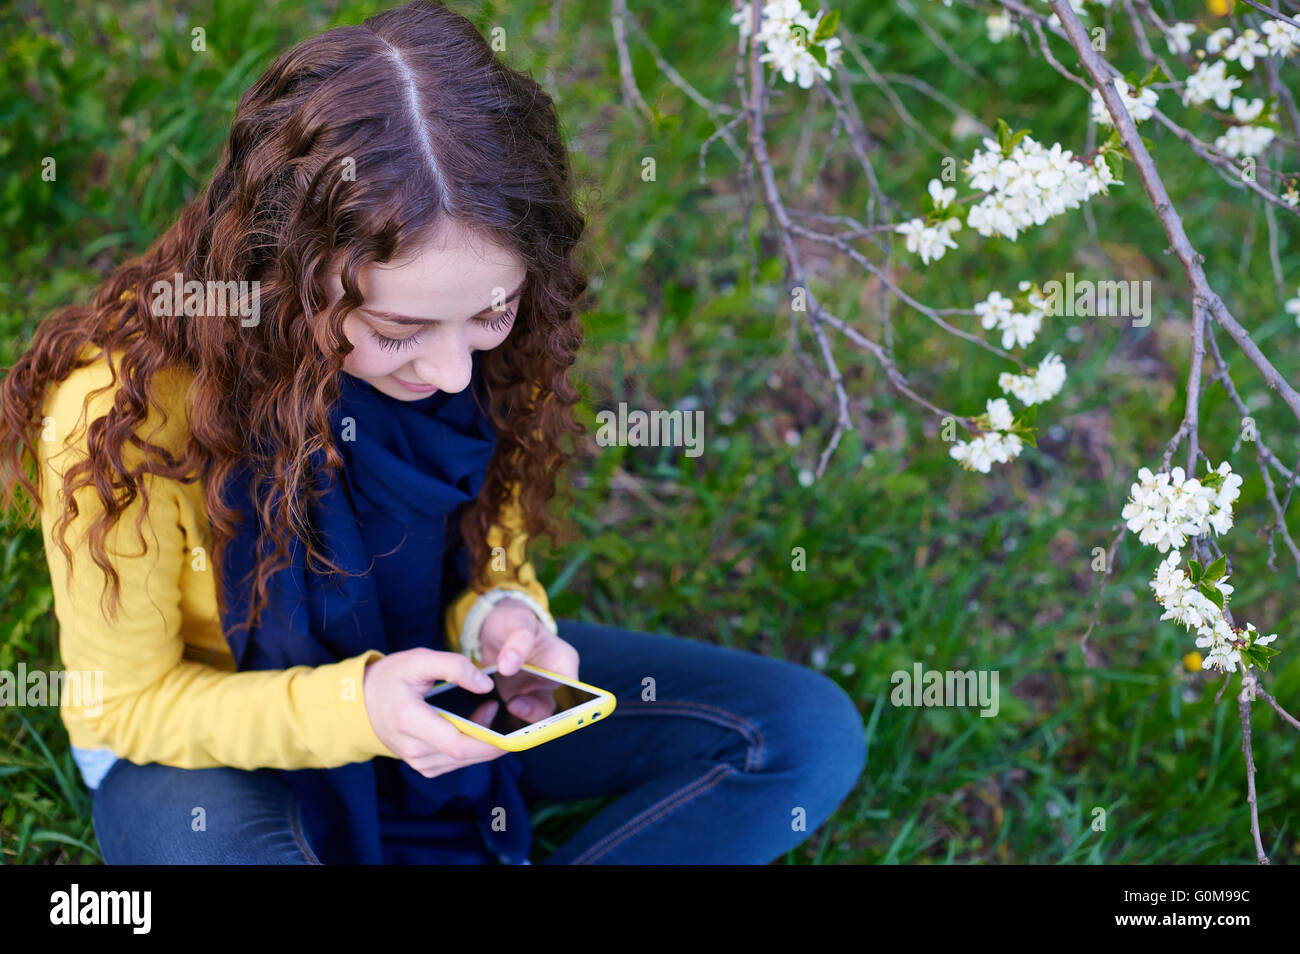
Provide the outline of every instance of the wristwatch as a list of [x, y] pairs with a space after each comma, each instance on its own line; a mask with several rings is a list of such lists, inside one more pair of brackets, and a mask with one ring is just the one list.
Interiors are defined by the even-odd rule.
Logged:
[[471, 607], [466, 617], [458, 638], [460, 652], [468, 657], [477, 665], [481, 665], [480, 652], [480, 630], [485, 619], [497, 602], [507, 597], [519, 600], [530, 607], [546, 629], [554, 635], [558, 635], [558, 627], [553, 617], [535, 598], [521, 590], [506, 588], [494, 588], [480, 595]]

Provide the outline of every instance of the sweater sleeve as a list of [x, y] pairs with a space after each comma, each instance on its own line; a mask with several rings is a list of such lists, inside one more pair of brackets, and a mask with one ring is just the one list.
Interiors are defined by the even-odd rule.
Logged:
[[[507, 501], [501, 507], [498, 523], [490, 527], [487, 540], [489, 548], [489, 562], [487, 573], [491, 585], [482, 589], [475, 588], [474, 582], [450, 603], [445, 614], [447, 644], [452, 651], [460, 652], [460, 634], [471, 608], [480, 595], [489, 589], [498, 588], [521, 590], [531, 596], [545, 609], [550, 611], [546, 590], [537, 579], [533, 567], [527, 562], [526, 553], [527, 540], [518, 503], [519, 487], [515, 485]], [[506, 528], [511, 532], [509, 546], [506, 545]], [[514, 579], [514, 567], [519, 567], [519, 580]]]
[[[176, 481], [148, 475], [144, 479], [149, 498], [139, 535], [135, 527], [145, 502], [138, 495], [104, 538], [108, 556], [119, 577], [121, 598], [116, 619], [100, 610], [106, 575], [91, 558], [84, 534], [103, 510], [93, 486], [79, 489], [75, 496], [80, 512], [68, 525], [66, 539], [72, 555], [71, 571], [51, 531], [64, 506], [62, 474], [69, 462], [85, 458], [85, 430], [75, 434], [89, 391], [110, 381], [108, 364], [98, 361], [75, 371], [47, 397], [41, 449], [42, 522], [65, 669], [102, 674], [102, 692], [98, 699], [61, 699], [66, 713], [119, 756], [140, 764], [154, 762], [184, 768], [327, 768], [393, 753], [376, 737], [366, 711], [362, 691], [365, 665], [383, 656], [377, 649], [331, 665], [234, 673], [182, 658], [181, 570], [191, 551], [179, 518], [183, 487]], [[90, 396], [83, 415], [86, 422], [104, 416], [112, 405], [112, 390]], [[128, 466], [138, 460], [140, 452], [129, 445], [122, 452]], [[141, 435], [151, 440], [148, 421]]]

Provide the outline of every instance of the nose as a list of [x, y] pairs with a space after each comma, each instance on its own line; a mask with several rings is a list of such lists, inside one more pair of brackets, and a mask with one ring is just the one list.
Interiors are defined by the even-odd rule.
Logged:
[[466, 388], [471, 380], [473, 368], [472, 354], [468, 348], [455, 348], [453, 354], [449, 354], [445, 347], [437, 351], [421, 355], [413, 360], [411, 365], [414, 376], [411, 380], [430, 384], [447, 393], [458, 393]]

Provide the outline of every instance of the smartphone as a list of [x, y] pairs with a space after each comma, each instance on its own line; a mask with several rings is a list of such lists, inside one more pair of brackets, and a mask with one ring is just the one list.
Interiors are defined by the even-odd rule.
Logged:
[[[610, 692], [525, 663], [517, 673], [507, 676], [500, 674], [495, 664], [482, 670], [493, 679], [493, 689], [484, 693], [475, 693], [449, 682], [438, 684], [426, 696], [426, 702], [464, 733], [510, 751], [521, 751], [559, 737], [608, 717], [615, 708], [617, 698]], [[515, 715], [507, 707], [508, 701], [520, 695], [527, 695], [541, 710], [527, 720]], [[495, 715], [488, 727], [471, 720], [490, 699], [498, 703]]]

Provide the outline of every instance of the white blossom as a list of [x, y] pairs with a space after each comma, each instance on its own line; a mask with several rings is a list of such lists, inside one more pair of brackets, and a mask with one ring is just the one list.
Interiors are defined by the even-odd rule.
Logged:
[[[1265, 645], [1276, 640], [1276, 634], [1260, 637], [1252, 623], [1247, 623], [1244, 630], [1232, 628], [1217, 603], [1206, 596], [1193, 584], [1185, 571], [1177, 566], [1182, 556], [1175, 548], [1159, 566], [1154, 579], [1149, 584], [1165, 611], [1160, 619], [1172, 619], [1197, 633], [1196, 645], [1206, 651], [1201, 668], [1230, 672], [1235, 671], [1241, 666], [1241, 649], [1256, 645]], [[1226, 605], [1234, 587], [1226, 582], [1227, 575], [1206, 584], [1218, 591]]]
[[1295, 316], [1296, 323], [1300, 327], [1300, 287], [1297, 288], [1296, 296], [1285, 303], [1284, 308], [1287, 312]]
[[1258, 98], [1249, 101], [1241, 97], [1234, 97], [1232, 101], [1232, 109], [1234, 118], [1243, 123], [1247, 123], [1257, 118], [1262, 112], [1264, 105], [1264, 99]]
[[1215, 148], [1230, 156], [1237, 157], [1260, 155], [1277, 134], [1272, 128], [1265, 126], [1244, 125], [1230, 127], [1213, 141]]
[[[1160, 563], [1149, 585], [1164, 610], [1161, 620], [1172, 619], [1197, 634], [1195, 644], [1205, 651], [1201, 668], [1232, 672], [1242, 667], [1242, 650], [1274, 642], [1277, 634], [1261, 637], [1251, 622], [1243, 629], [1233, 628], [1224, 611], [1234, 590], [1226, 574], [1208, 581], [1203, 574], [1195, 585], [1188, 572], [1181, 568], [1181, 548], [1189, 538], [1204, 535], [1210, 528], [1221, 534], [1232, 526], [1232, 506], [1240, 494], [1242, 479], [1225, 460], [1213, 472], [1217, 488], [1185, 474], [1181, 466], [1155, 475], [1146, 466], [1140, 469], [1122, 514], [1130, 531], [1137, 532], [1142, 543], [1156, 546], [1169, 555]], [[1218, 596], [1215, 600], [1205, 594], [1205, 587]]]
[[[1150, 118], [1158, 99], [1157, 91], [1147, 88], [1131, 88], [1123, 78], [1117, 76], [1114, 80], [1114, 86], [1120, 96], [1125, 108], [1136, 123]], [[1099, 90], [1094, 89], [1091, 94], [1092, 98], [1090, 115], [1093, 121], [1103, 126], [1113, 126], [1112, 119]]]
[[1004, 9], [996, 13], [990, 14], [986, 17], [986, 25], [989, 41], [996, 43], [1000, 42], [1015, 31], [1009, 12]]
[[1259, 38], [1259, 34], [1253, 29], [1247, 28], [1224, 50], [1223, 55], [1225, 59], [1239, 62], [1242, 67], [1247, 70], [1253, 69], [1256, 57], [1265, 57], [1269, 55], [1268, 47]]
[[945, 188], [939, 179], [931, 179], [927, 187], [928, 193], [934, 202], [936, 210], [941, 210], [952, 204], [956, 196], [956, 189], [952, 187]]
[[953, 232], [960, 230], [961, 221], [953, 216], [935, 225], [927, 225], [923, 219], [916, 218], [896, 226], [894, 231], [905, 236], [907, 250], [919, 255], [925, 265], [944, 256], [947, 248], [954, 249], [958, 247], [951, 237]]
[[1031, 310], [1023, 313], [1014, 311], [1014, 303], [995, 290], [986, 300], [975, 305], [974, 310], [981, 318], [982, 327], [988, 330], [996, 329], [1002, 332], [1002, 348], [1007, 349], [1017, 346], [1024, 347], [1032, 343], [1041, 328], [1045, 313], [1046, 302], [1035, 293], [1030, 296]]
[[992, 464], [1008, 462], [1018, 456], [1023, 448], [1023, 441], [1015, 433], [1004, 433], [989, 431], [976, 436], [969, 441], [957, 441], [950, 450], [950, 456], [961, 464], [965, 469], [986, 473], [990, 472]]
[[1227, 27], [1223, 27], [1215, 30], [1208, 36], [1205, 49], [1207, 53], [1216, 54], [1231, 40], [1234, 35], [1233, 29]]
[[1220, 109], [1228, 109], [1232, 96], [1232, 91], [1243, 84], [1239, 78], [1226, 74], [1226, 63], [1222, 60], [1218, 60], [1206, 67], [1204, 63], [1186, 79], [1183, 100], [1184, 105], [1199, 105], [1212, 100]]
[[1269, 19], [1265, 21], [1261, 28], [1265, 36], [1268, 47], [1271, 53], [1287, 58], [1293, 55], [1300, 47], [1300, 29], [1293, 25], [1282, 21]]
[[[841, 41], [833, 36], [821, 44], [826, 54], [827, 66], [823, 67], [812, 55], [806, 47], [821, 21], [824, 10], [811, 17], [803, 10], [800, 0], [772, 0], [763, 6], [762, 22], [757, 40], [765, 44], [766, 50], [759, 58], [760, 62], [771, 63], [787, 82], [797, 82], [801, 88], [810, 88], [816, 75], [825, 80], [830, 79], [830, 67], [838, 66], [842, 59]], [[729, 21], [738, 27], [742, 39], [750, 35], [752, 14], [747, 7], [734, 13]]]
[[1139, 534], [1140, 543], [1156, 546], [1162, 552], [1181, 549], [1189, 538], [1200, 536], [1212, 529], [1220, 535], [1232, 527], [1232, 505], [1239, 495], [1242, 478], [1231, 471], [1230, 465], [1225, 460], [1215, 472], [1224, 479], [1218, 489], [1207, 486], [1195, 477], [1187, 477], [1181, 467], [1174, 467], [1171, 471], [1154, 474], [1146, 467], [1139, 469], [1138, 480], [1130, 487], [1130, 498], [1121, 513], [1130, 531]]
[[1025, 376], [1004, 371], [999, 377], [998, 383], [1001, 390], [1015, 397], [1027, 406], [1046, 402], [1060, 392], [1066, 378], [1066, 369], [1060, 357], [1054, 353], [1049, 353], [1040, 363], [1036, 369]]
[[991, 428], [996, 431], [1009, 431], [1013, 425], [1013, 416], [1009, 405], [1005, 398], [989, 399], [986, 403], [986, 409]]
[[981, 318], [982, 327], [989, 330], [1000, 326], [1003, 321], [1009, 319], [1013, 310], [1013, 301], [1004, 297], [999, 291], [993, 291], [984, 301], [975, 304], [974, 310]]
[[1191, 47], [1190, 38], [1196, 31], [1195, 23], [1179, 22], [1171, 24], [1165, 32], [1167, 47], [1172, 54], [1184, 55], [1190, 52]]
[[983, 236], [1001, 235], [1014, 240], [1031, 225], [1042, 225], [1051, 217], [1075, 208], [1115, 180], [1101, 156], [1090, 166], [1075, 159], [1056, 142], [1049, 150], [1028, 136], [1024, 136], [1007, 156], [1002, 156], [1000, 144], [989, 138], [983, 140], [983, 150], [976, 150], [964, 169], [972, 188], [990, 192], [969, 213], [967, 223]]

